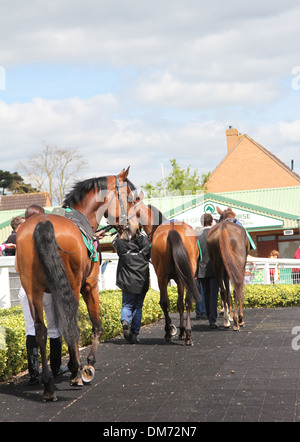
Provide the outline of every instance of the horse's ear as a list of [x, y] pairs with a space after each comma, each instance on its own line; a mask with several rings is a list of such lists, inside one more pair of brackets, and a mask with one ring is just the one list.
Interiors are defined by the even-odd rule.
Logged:
[[143, 190], [140, 190], [139, 195], [138, 193], [137, 200], [138, 198], [141, 202], [142, 201], [144, 197], [144, 193]]
[[130, 166], [125, 170], [124, 168], [122, 171], [118, 176], [120, 181], [124, 181], [122, 182], [126, 181], [127, 178], [129, 173]]
[[219, 213], [221, 216], [223, 212], [221, 210], [217, 205], [217, 209], [216, 207], [218, 213]]

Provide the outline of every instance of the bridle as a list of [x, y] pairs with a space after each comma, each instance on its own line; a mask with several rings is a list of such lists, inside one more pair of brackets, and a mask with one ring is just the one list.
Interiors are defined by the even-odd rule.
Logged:
[[136, 213], [135, 208], [139, 205], [141, 201], [140, 201], [134, 205], [133, 204], [134, 213], [130, 216], [128, 217], [126, 212], [125, 207], [120, 190], [122, 188], [128, 186], [127, 182], [120, 183], [119, 177], [115, 175], [116, 183], [116, 187], [112, 196], [109, 202], [105, 212], [104, 215], [105, 218], [108, 218], [108, 210], [115, 197], [118, 196], [119, 205], [121, 213], [121, 217], [120, 217], [118, 225], [114, 225], [110, 224], [107, 226], [99, 230], [105, 231], [104, 232], [109, 230], [114, 227], [117, 231], [122, 230], [129, 230], [128, 221], [129, 221], [134, 217]]

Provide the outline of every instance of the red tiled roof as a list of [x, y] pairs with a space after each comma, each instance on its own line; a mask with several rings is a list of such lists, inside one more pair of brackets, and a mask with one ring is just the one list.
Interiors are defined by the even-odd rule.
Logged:
[[25, 209], [29, 206], [33, 204], [38, 205], [42, 207], [51, 207], [51, 204], [49, 196], [47, 192], [43, 192], [39, 193], [17, 194], [0, 196], [0, 211], [10, 210]]

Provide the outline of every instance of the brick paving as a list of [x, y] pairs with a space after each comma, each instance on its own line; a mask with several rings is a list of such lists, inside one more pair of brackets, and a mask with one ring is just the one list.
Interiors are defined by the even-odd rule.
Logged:
[[[26, 376], [0, 384], [0, 421], [53, 421], [73, 421], [120, 422], [135, 423], [140, 422], [168, 424], [219, 421], [231, 422], [300, 421], [300, 350], [296, 351], [300, 343], [300, 338], [292, 334], [294, 327], [300, 327], [300, 308], [294, 308], [245, 310], [246, 327], [239, 332], [228, 331], [222, 328], [222, 318], [217, 319], [221, 329], [211, 330], [205, 321], [192, 319], [194, 347], [187, 347], [176, 338], [170, 343], [164, 342], [164, 321], [141, 328], [140, 345], [129, 345], [121, 336], [99, 345], [95, 379], [92, 384], [77, 389], [69, 387], [68, 374], [56, 381], [58, 402], [45, 404], [41, 402], [42, 386], [28, 387]], [[89, 350], [83, 349], [81, 354], [83, 363]], [[174, 324], [178, 326], [178, 315], [172, 315]], [[294, 330], [300, 337], [300, 328]]]

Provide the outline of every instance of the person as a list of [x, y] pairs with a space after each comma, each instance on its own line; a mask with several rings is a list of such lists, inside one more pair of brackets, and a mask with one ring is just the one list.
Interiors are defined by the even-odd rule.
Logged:
[[[269, 256], [269, 259], [279, 259], [280, 257], [280, 255], [278, 251], [276, 250], [272, 250]], [[269, 270], [270, 274], [270, 280], [271, 284], [274, 284], [275, 282], [275, 268]], [[278, 272], [278, 281], [280, 278], [279, 273], [279, 269]]]
[[116, 285], [122, 289], [122, 298], [121, 321], [123, 328], [124, 339], [133, 344], [139, 343], [138, 337], [141, 325], [143, 304], [145, 296], [149, 288], [149, 273], [150, 243], [148, 238], [139, 233], [135, 238], [130, 241], [121, 240], [119, 236], [113, 241], [113, 245], [119, 257], [116, 279]]
[[[292, 276], [293, 284], [300, 284], [300, 268], [293, 268], [292, 271]], [[299, 259], [300, 261], [300, 245], [296, 252], [294, 256], [294, 259]]]
[[[15, 244], [16, 246], [16, 238], [17, 232], [21, 224], [25, 221], [24, 217], [20, 216], [13, 217], [10, 224], [13, 230], [12, 232], [4, 243], [5, 244]], [[10, 247], [9, 249], [5, 251], [5, 255], [8, 256], [14, 256], [16, 252], [15, 247]]]
[[205, 301], [203, 289], [201, 282], [199, 278], [197, 278], [196, 281], [197, 287], [200, 294], [200, 301], [195, 303], [195, 307], [196, 319], [208, 319], [206, 311]]
[[12, 243], [2, 243], [4, 244], [0, 245], [0, 252], [2, 252], [8, 249], [14, 249], [16, 248], [16, 244]]
[[203, 292], [205, 301], [206, 311], [207, 316], [209, 321], [210, 327], [216, 329], [218, 328], [217, 321], [217, 306], [218, 302], [219, 286], [214, 274], [214, 273], [209, 257], [207, 247], [207, 236], [211, 227], [213, 222], [213, 218], [211, 214], [204, 214], [204, 227], [198, 236], [198, 240], [199, 242], [202, 255], [202, 258], [199, 263], [198, 270], [198, 275]]
[[[26, 345], [28, 364], [28, 369], [30, 377], [29, 381], [29, 385], [35, 385], [38, 383], [39, 371], [39, 353], [36, 338], [34, 321], [31, 314], [28, 299], [24, 288], [21, 286], [18, 296], [24, 316], [26, 340]], [[52, 297], [51, 293], [44, 293], [43, 302], [47, 323], [47, 329], [50, 340], [50, 365], [53, 376], [57, 377], [64, 374], [68, 369], [65, 367], [61, 366], [62, 338], [60, 332], [56, 326], [53, 308]], [[37, 205], [30, 205], [25, 212], [25, 222], [30, 217], [39, 214], [44, 213], [44, 209]]]
[[[199, 278], [196, 278], [196, 283], [200, 296], [200, 301], [195, 303], [195, 307], [196, 319], [207, 319], [207, 318], [204, 295], [201, 283]], [[195, 231], [197, 235], [198, 236], [203, 229], [204, 228], [199, 226], [195, 228]], [[204, 215], [202, 215], [201, 217], [201, 221], [203, 224], [204, 220]], [[201, 258], [200, 256], [199, 259]]]

